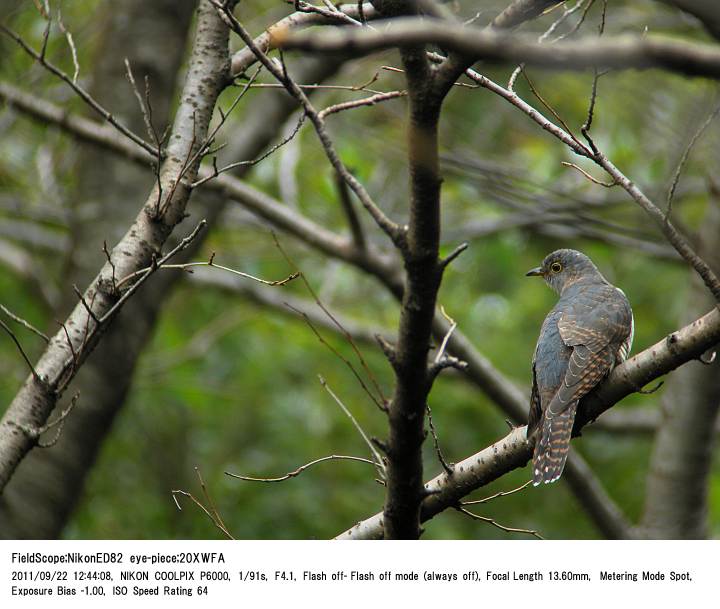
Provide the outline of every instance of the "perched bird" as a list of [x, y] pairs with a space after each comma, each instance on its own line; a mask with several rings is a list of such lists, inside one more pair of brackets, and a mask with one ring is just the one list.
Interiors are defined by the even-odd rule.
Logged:
[[533, 379], [527, 437], [537, 436], [533, 458], [533, 485], [554, 482], [561, 476], [568, 454], [571, 434], [579, 400], [608, 375], [615, 365], [627, 359], [632, 345], [634, 325], [631, 307], [623, 291], [610, 284], [586, 255], [572, 249], [560, 249], [549, 254], [540, 266], [529, 271], [526, 275], [543, 277], [549, 286], [559, 294], [559, 300], [543, 322], [532, 362]]

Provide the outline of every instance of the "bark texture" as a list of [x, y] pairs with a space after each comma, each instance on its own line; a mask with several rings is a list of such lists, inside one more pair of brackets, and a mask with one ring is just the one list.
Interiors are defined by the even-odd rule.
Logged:
[[[111, 253], [114, 267], [99, 260], [102, 270], [93, 280], [84, 295], [85, 304], [79, 302], [66, 320], [67, 336], [62, 330], [56, 335], [35, 367], [37, 374], [29, 377], [4, 415], [0, 429], [0, 483], [4, 488], [18, 465], [35, 443], [35, 438], [25, 430], [37, 430], [44, 425], [68, 382], [87, 359], [116, 310], [119, 295], [107, 287], [113, 285], [113, 275], [124, 277], [149, 265], [153, 255], [160, 251], [176, 224], [182, 220], [190, 193], [189, 185], [196, 175], [198, 161], [188, 163], [199, 149], [207, 130], [217, 97], [228, 81], [229, 61], [227, 48], [228, 32], [209, 3], [201, 1], [198, 13], [196, 39], [180, 104], [175, 120], [168, 149], [168, 156], [161, 173], [164, 194], [162, 215], [155, 213], [158, 191], [154, 188], [135, 220]], [[73, 343], [73, 350], [68, 346], [68, 335]]]
[[[61, 440], [51, 449], [34, 451], [23, 463], [0, 500], [0, 537], [48, 538], [58, 536], [82, 494], [83, 485], [115, 417], [123, 405], [128, 394], [137, 362], [154, 329], [158, 316], [172, 289], [183, 276], [178, 273], [161, 273], [152, 279], [128, 304], [124, 313], [107, 332], [101, 344], [86, 364], [71, 390], [81, 390], [81, 405], [67, 421]], [[284, 123], [296, 108], [295, 102], [287, 96], [264, 91], [253, 102], [239, 129], [235, 131], [226, 153], [231, 160], [255, 158], [278, 136]], [[189, 210], [193, 222], [204, 217], [212, 227], [229, 202], [222, 191], [211, 191], [206, 188], [194, 196]], [[321, 82], [337, 70], [340, 62], [311, 60], [301, 67], [299, 78], [313, 82]], [[187, 251], [185, 258], [190, 260], [201, 246], [205, 235], [201, 235]], [[153, 177], [147, 167], [138, 168], [137, 179], [152, 183]], [[234, 175], [241, 176], [251, 168], [245, 167]]]
[[[668, 387], [662, 399], [661, 421], [655, 440], [647, 482], [645, 511], [640, 529], [642, 536], [653, 539], [702, 539], [708, 536], [708, 503], [709, 477], [714, 453], [716, 426], [720, 404], [720, 358], [716, 357], [714, 362], [708, 365], [693, 361], [676, 372], [668, 380]], [[717, 200], [710, 200], [701, 235], [700, 253], [711, 266], [720, 269], [720, 207]], [[704, 285], [693, 276], [684, 322], [715, 304]]]

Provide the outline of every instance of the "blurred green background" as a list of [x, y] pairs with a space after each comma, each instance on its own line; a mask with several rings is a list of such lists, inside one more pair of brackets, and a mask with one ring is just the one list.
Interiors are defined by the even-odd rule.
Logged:
[[[328, 538], [381, 509], [384, 493], [368, 464], [325, 462], [284, 483], [264, 484], [230, 479], [224, 471], [263, 477], [280, 476], [313, 459], [332, 454], [368, 456], [366, 444], [317, 379], [321, 374], [370, 436], [384, 437], [387, 421], [363, 391], [345, 364], [320, 342], [299, 316], [284, 308], [261, 306], [244, 295], [188, 277], [169, 295], [151, 341], [142, 356], [127, 400], [87, 480], [86, 488], [62, 535], [68, 538], [216, 538], [221, 534], [201, 511], [181, 497], [182, 512], [175, 505], [170, 490], [181, 489], [202, 497], [195, 469], [200, 471], [229, 531], [237, 538]], [[655, 228], [623, 191], [595, 186], [560, 161], [579, 162], [568, 149], [507, 103], [484, 90], [457, 86], [445, 106], [442, 122], [444, 252], [468, 239], [470, 247], [447, 272], [438, 300], [476, 347], [519, 387], [529, 388], [531, 359], [540, 324], [557, 297], [543, 284], [523, 276], [552, 249], [569, 246], [588, 253], [607, 277], [629, 295], [636, 318], [635, 353], [679, 327], [689, 300], [690, 271], [675, 258]], [[0, 107], [0, 241], [32, 255], [42, 270], [42, 281], [66, 298], [72, 289], [65, 273], [76, 217], [71, 213], [80, 144], [52, 126], [39, 126], [5, 104]], [[712, 82], [654, 71], [610, 73], [600, 79], [593, 135], [600, 149], [659, 203], [663, 204], [672, 174], [690, 136], [711, 109], [717, 90]], [[327, 118], [342, 158], [392, 218], [405, 220], [407, 179], [404, 148], [405, 102], [403, 98]], [[310, 125], [305, 125], [296, 138], [253, 169], [246, 179], [327, 228], [348, 233], [332, 173]], [[281, 244], [332, 313], [392, 337], [397, 324], [398, 304], [375, 280], [341, 262], [333, 261], [279, 232]], [[435, 424], [446, 459], [457, 462], [507, 433], [506, 417], [478, 389], [454, 374], [440, 377], [429, 398]], [[641, 517], [652, 433], [624, 433], [590, 427], [572, 446], [588, 460], [608, 492], [633, 522]], [[600, 534], [562, 482], [495, 500], [475, 510], [506, 525], [535, 529], [548, 538], [595, 538]], [[217, 262], [268, 279], [280, 279], [293, 271], [276, 247], [269, 227], [232, 203], [213, 227], [199, 260], [215, 252]], [[693, 237], [712, 202], [706, 186], [718, 167], [720, 130], [715, 123], [694, 148], [678, 189], [674, 215]], [[610, 3], [607, 34], [648, 30], [696, 40], [711, 40], [696, 23], [653, 1]], [[527, 70], [539, 92], [577, 134], [586, 116], [592, 74]], [[8, 39], [1, 40], [1, 78], [80, 113], [87, 112], [68, 89], [32, 62]], [[80, 0], [62, 5], [62, 20], [73, 34], [85, 84], [94, 63], [107, 3]], [[58, 313], [41, 304], [36, 283], [0, 263], [0, 302], [40, 328], [55, 332]], [[379, 67], [400, 65], [396, 52], [349, 63], [327, 83], [356, 86], [379, 74], [371, 89], [385, 91], [403, 88], [402, 75]], [[449, 509], [425, 525], [427, 538], [517, 538]], [[0, 402], [8, 405], [28, 371], [8, 337], [0, 340]], [[255, 34], [292, 9], [285, 2], [245, 2], [238, 14]], [[6, 13], [7, 22], [37, 47], [45, 24], [29, 2]], [[282, 91], [252, 88], [225, 127], [220, 138], [230, 140], [252, 106]], [[375, 345], [360, 343], [367, 362], [387, 395], [392, 393], [392, 371]], [[720, 470], [715, 456], [709, 503], [710, 534], [720, 535]], [[615, 409], [658, 408], [673, 377], [658, 393], [628, 397]], [[473, 495], [473, 499], [519, 486], [528, 478], [528, 469], [516, 471]], [[312, 98], [319, 108], [368, 93], [323, 88]], [[303, 298], [315, 308], [302, 282], [281, 287], [252, 286], [279, 296]], [[56, 29], [47, 53], [72, 73], [68, 48]], [[347, 340], [322, 328], [325, 339], [350, 360], [356, 361]], [[480, 71], [505, 84], [514, 66], [477, 66]], [[559, 15], [556, 11], [524, 26], [524, 31], [542, 33]], [[45, 345], [31, 334], [19, 334], [31, 358], [38, 357]], [[601, 6], [594, 6], [578, 35], [595, 35]], [[429, 439], [425, 446], [426, 478], [440, 469]], [[362, 217], [372, 245], [389, 251], [388, 242]], [[479, 24], [487, 23], [504, 3], [483, 3]], [[515, 88], [523, 98], [539, 107], [521, 75]], [[227, 109], [238, 89], [225, 91], [219, 104]], [[473, 16], [479, 3], [463, 2], [462, 15]], [[285, 55], [291, 72], [301, 63], [297, 54]], [[98, 269], [105, 259], [99, 251], [92, 263]], [[188, 232], [195, 216], [177, 230]], [[598, 169], [580, 164], [599, 179]], [[505, 218], [512, 226], [492, 228]], [[141, 199], [125, 202], [134, 211]], [[154, 178], [146, 171], [148, 192]]]

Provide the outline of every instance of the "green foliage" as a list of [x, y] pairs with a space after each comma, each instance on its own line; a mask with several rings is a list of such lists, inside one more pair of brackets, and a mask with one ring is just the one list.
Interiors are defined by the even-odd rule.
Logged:
[[[370, 436], [386, 436], [386, 420], [359, 385], [347, 366], [318, 340], [310, 328], [293, 311], [260, 307], [237, 295], [187, 281], [169, 297], [152, 340], [139, 363], [131, 394], [102, 450], [65, 535], [72, 538], [214, 538], [221, 534], [197, 507], [181, 496], [179, 512], [170, 491], [182, 489], [202, 499], [196, 467], [232, 535], [241, 538], [327, 538], [382, 508], [383, 492], [370, 465], [341, 461], [318, 464], [287, 482], [268, 484], [231, 479], [224, 471], [259, 477], [278, 477], [309, 461], [331, 454], [370, 456], [366, 444], [317, 379], [321, 374]], [[523, 275], [555, 247], [575, 247], [588, 253], [612, 282], [624, 288], [635, 310], [637, 353], [678, 326], [687, 302], [688, 269], [681, 264], [599, 238], [551, 236], [537, 226], [512, 228], [470, 240], [470, 248], [449, 268], [440, 293], [440, 303], [494, 365], [520, 387], [529, 388], [531, 359], [540, 324], [556, 297], [547, 287]], [[578, 162], [571, 152], [514, 108], [483, 89], [455, 88], [447, 103], [441, 126], [442, 153], [494, 167], [493, 171], [467, 169], [449, 161], [444, 164], [443, 211], [445, 254], [466, 238], [462, 230], [473, 222], [497, 220], [521, 209], [531, 214], [541, 198], [600, 202], [585, 212], [649, 242], [662, 243], [658, 232], [624, 193], [591, 184], [560, 161]], [[668, 182], [695, 116], [701, 114], [711, 90], [708, 83], [648, 72], [602, 76], [592, 136], [612, 160], [663, 205]], [[404, 99], [327, 118], [342, 158], [388, 213], [403, 223], [406, 217], [407, 173], [404, 158]], [[398, 314], [398, 304], [377, 282], [344, 264], [328, 260], [285, 234], [279, 239], [332, 312], [394, 335]], [[74, 142], [51, 127], [40, 127], [13, 115], [0, 158], [0, 190], [31, 208], [48, 200], [37, 186], [36, 159], [48, 144], [61, 188], [60, 205], [72, 198]], [[451, 373], [438, 380], [429, 401], [446, 459], [456, 462], [507, 433], [505, 417], [478, 389]], [[573, 445], [585, 456], [618, 504], [633, 521], [640, 517], [651, 439], [636, 435], [619, 437], [589, 428]], [[592, 538], [599, 534], [563, 483], [498, 499], [474, 510], [505, 525], [538, 529], [547, 537]], [[290, 270], [265, 227], [229, 213], [228, 220], [215, 227], [203, 255], [216, 251], [218, 262], [263, 278], [285, 277]], [[336, 232], [348, 233], [335, 182], [313, 131], [307, 124], [292, 145], [301, 151], [294, 173], [299, 193], [298, 210]], [[703, 180], [717, 158], [718, 129], [716, 124], [694, 151], [675, 203], [677, 218], [695, 232], [709, 203]], [[530, 70], [534, 85], [577, 135], [586, 117], [591, 73], [561, 74]], [[86, 112], [75, 98], [4, 40], [3, 78], [64, 102], [69, 110]], [[58, 314], [42, 306], [33, 285], [4, 267], [0, 273], [0, 302], [51, 333]], [[426, 525], [427, 538], [507, 538], [507, 533], [448, 510]], [[102, 3], [80, 2], [63, 5], [63, 18], [75, 31], [84, 71], [92, 64], [95, 35], [82, 13]], [[6, 336], [0, 342], [0, 400], [8, 404], [28, 370]], [[390, 53], [352, 64], [331, 82], [352, 86], [367, 81], [382, 62], [397, 66], [397, 55]], [[278, 174], [286, 170], [277, 151], [248, 178], [257, 186], [279, 197]], [[392, 370], [374, 345], [360, 346], [386, 397], [392, 394]], [[20, 11], [12, 24], [37, 46], [42, 36], [40, 20], [29, 11]], [[720, 477], [717, 457], [710, 488], [712, 534], [720, 535]], [[479, 498], [519, 486], [528, 478], [526, 470], [514, 472], [475, 494]], [[248, 109], [271, 92], [251, 89], [222, 137], [230, 138]], [[357, 97], [363, 93], [328, 89], [313, 98], [318, 108]], [[616, 408], [659, 407], [663, 392], [631, 396]], [[353, 350], [341, 336], [321, 328], [322, 335], [359, 370]], [[66, 261], [46, 252], [40, 254], [43, 275], [59, 277]], [[382, 70], [373, 88], [390, 90], [403, 87], [402, 75]], [[48, 53], [68, 70], [73, 70], [61, 38], [55, 34]], [[355, 202], [373, 245], [391, 251], [387, 243]], [[42, 351], [42, 341], [17, 329], [32, 360]], [[429, 439], [425, 447], [427, 477], [441, 471]], [[282, 288], [262, 287], [310, 299], [300, 280]], [[491, 66], [487, 75], [505, 83], [512, 68]], [[272, 20], [261, 11], [253, 14], [253, 32]], [[540, 107], [521, 76], [517, 93]], [[649, 6], [632, 23], [652, 22], [654, 13]], [[540, 32], [552, 21], [548, 16], [528, 29]], [[48, 230], [67, 235], [67, 228], [49, 223]], [[626, 15], [632, 2], [620, 3], [619, 15]], [[225, 94], [221, 106], [227, 108], [233, 96]], [[623, 29], [612, 17], [608, 29]], [[287, 56], [291, 71], [300, 60]], [[3, 208], [0, 224], [11, 217]], [[578, 215], [570, 228], [585, 221]]]

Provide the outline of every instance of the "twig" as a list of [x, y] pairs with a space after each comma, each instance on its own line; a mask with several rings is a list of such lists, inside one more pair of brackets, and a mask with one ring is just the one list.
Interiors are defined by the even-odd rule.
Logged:
[[497, 498], [506, 496], [514, 494], [521, 491], [529, 486], [533, 482], [530, 480], [520, 486], [516, 488], [509, 491], [502, 491], [494, 494], [485, 498], [477, 500], [463, 501], [459, 504], [463, 506], [483, 504], [488, 503], [488, 502]]
[[[371, 398], [381, 410], [385, 411], [387, 407], [387, 400], [381, 387], [367, 363], [361, 351], [355, 342], [352, 336], [339, 321], [322, 302], [312, 287], [304, 274], [297, 266], [283, 249], [274, 231], [272, 234], [276, 246], [286, 260], [288, 264], [298, 272], [303, 283], [316, 304], [331, 321], [341, 333], [350, 345], [378, 395], [379, 400], [368, 389], [350, 362], [341, 355], [330, 345], [324, 341], [315, 328], [311, 326], [311, 328], [322, 342], [327, 346], [350, 367], [356, 377], [362, 386]], [[297, 313], [300, 313], [309, 323], [309, 319], [306, 314], [300, 311], [296, 310]]]
[[370, 390], [360, 375], [355, 368], [351, 361], [346, 358], [324, 338], [314, 325], [306, 313], [298, 309], [291, 305], [286, 303], [286, 306], [291, 310], [300, 315], [321, 343], [324, 345], [349, 368], [365, 392], [380, 410], [385, 411], [386, 409], [385, 403], [376, 397]]
[[188, 498], [206, 514], [217, 528], [227, 537], [232, 540], [235, 539], [225, 525], [219, 513], [215, 507], [208, 493], [203, 479], [197, 466], [195, 470], [199, 480], [204, 496], [210, 507], [207, 507], [191, 493], [183, 490], [172, 490], [171, 494], [178, 510], [182, 512], [182, 508], [177, 499], [177, 495], [183, 496]]
[[[600, 76], [608, 72], [600, 73], [597, 67], [594, 68], [593, 80], [590, 99], [586, 119], [581, 128], [581, 132], [595, 154], [599, 151], [589, 133], [593, 122], [595, 106], [597, 97], [597, 87]], [[607, 0], [603, 0], [603, 6], [601, 15], [601, 19], [598, 30], [598, 37], [602, 37], [604, 33], [607, 8]]]
[[437, 364], [440, 362], [444, 355], [447, 344], [450, 338], [457, 327], [457, 322], [447, 314], [443, 306], [441, 304], [440, 309], [441, 313], [448, 322], [450, 326], [442, 341], [435, 358], [433, 363]]
[[371, 453], [375, 459], [378, 472], [381, 478], [385, 481], [386, 475], [385, 466], [382, 458], [369, 438], [360, 425], [349, 410], [329, 386], [324, 378], [320, 375], [317, 375], [322, 386], [336, 402], [351, 421], [367, 445], [370, 449]]
[[30, 56], [37, 61], [50, 72], [64, 82], [89, 106], [126, 137], [152, 154], [156, 153], [154, 147], [116, 120], [114, 116], [98, 102], [83, 88], [75, 82], [63, 71], [53, 64], [47, 61], [44, 54], [47, 38], [46, 34], [42, 50], [38, 52], [33, 49], [24, 41], [22, 37], [4, 25], [0, 23], [0, 31], [12, 39]]
[[[75, 407], [81, 394], [78, 391], [72, 398], [69, 404], [54, 421], [50, 422], [38, 430], [37, 431], [37, 436], [38, 440], [37, 445], [40, 448], [50, 448], [58, 442], [61, 436], [67, 416], [70, 414]], [[57, 425], [57, 431], [54, 437], [49, 442], [40, 442], [39, 437]]]
[[158, 264], [143, 268], [128, 275], [119, 281], [117, 285], [119, 287], [137, 277], [146, 275], [148, 272], [163, 269], [169, 269], [182, 270], [190, 272], [193, 267], [209, 267], [214, 268], [273, 287], [277, 287], [286, 285], [299, 277], [299, 273], [294, 273], [280, 280], [266, 280], [216, 263], [214, 263], [214, 253], [208, 261], [201, 261], [178, 264]]
[[539, 539], [544, 540], [544, 537], [534, 530], [504, 526], [493, 519], [489, 517], [482, 516], [474, 513], [460, 506], [456, 506], [456, 510], [470, 517], [475, 520], [485, 522], [507, 533], [520, 533], [534, 536]]
[[25, 327], [25, 328], [34, 333], [44, 340], [46, 343], [50, 343], [50, 338], [31, 324], [24, 319], [16, 315], [9, 310], [4, 306], [0, 303], [0, 309], [6, 315], [14, 321]]
[[586, 178], [590, 181], [598, 185], [608, 188], [614, 187], [619, 184], [615, 180], [608, 182], [604, 182], [594, 177], [576, 164], [569, 162], [562, 161], [561, 164], [564, 166], [570, 167], [576, 170], [582, 174]]
[[319, 119], [324, 119], [329, 115], [356, 108], [366, 106], [373, 106], [380, 102], [406, 96], [408, 91], [402, 90], [398, 90], [385, 93], [379, 93], [362, 99], [339, 103], [328, 107], [318, 113]]
[[21, 355], [28, 366], [35, 380], [39, 383], [43, 384], [42, 380], [39, 376], [34, 367], [31, 361], [28, 357], [19, 341], [16, 336], [8, 326], [0, 319], [0, 327], [8, 334], [15, 344]]
[[269, 483], [282, 482], [299, 475], [312, 466], [324, 462], [332, 460], [344, 460], [355, 461], [369, 464], [378, 467], [374, 461], [361, 457], [341, 455], [330, 455], [309, 462], [282, 476], [274, 478], [262, 478], [245, 476], [225, 471], [225, 474], [231, 477], [245, 481]]
[[428, 403], [426, 406], [426, 411], [428, 416], [428, 420], [436, 454], [441, 465], [448, 475], [452, 475], [454, 470], [452, 465], [449, 464], [444, 457], [440, 447], [439, 441], [432, 417], [432, 411]]
[[250, 160], [240, 161], [231, 163], [219, 169], [213, 162], [213, 172], [197, 181], [192, 184], [192, 188], [196, 188], [208, 181], [215, 178], [222, 173], [229, 171], [242, 166], [252, 166], [257, 164], [264, 160], [295, 138], [304, 123], [307, 115], [303, 112], [300, 116], [295, 128], [284, 138], [279, 142], [271, 147], [264, 153], [254, 159]]
[[257, 58], [266, 68], [304, 108], [307, 115], [313, 124], [330, 163], [349, 185], [378, 225], [391, 239], [398, 246], [403, 245], [404, 233], [400, 226], [390, 220], [372, 199], [360, 182], [349, 172], [341, 160], [327, 132], [324, 122], [306, 95], [287, 74], [285, 68], [279, 68], [256, 44], [253, 39], [232, 13], [227, 6], [217, 0], [209, 0], [229, 27], [238, 34], [245, 44], [250, 48]]
[[572, 132], [570, 128], [555, 110], [540, 94], [529, 77], [526, 70], [522, 67], [521, 71], [532, 93], [541, 103], [554, 117], [558, 121], [573, 140], [580, 146], [584, 148], [584, 146]]
[[672, 181], [667, 194], [665, 216], [666, 223], [670, 216], [672, 209], [672, 204], [675, 192], [683, 169], [688, 160], [691, 150], [705, 131], [720, 112], [720, 105], [719, 105], [711, 111], [707, 117], [695, 132], [685, 148], [673, 175]]
[[159, 144], [157, 133], [152, 123], [150, 115], [150, 111], [145, 102], [149, 99], [148, 90], [146, 86], [146, 94], [145, 98], [141, 95], [136, 83], [131, 67], [129, 59], [126, 57], [124, 61], [126, 69], [126, 76], [131, 86], [131, 88], [137, 100], [146, 129], [146, 131], [150, 139], [155, 141], [156, 145]]
[[71, 32], [66, 28], [62, 20], [60, 8], [58, 8], [58, 25], [60, 30], [65, 36], [70, 49], [74, 68], [74, 74], [73, 72], [72, 82], [76, 84], [79, 76], [80, 66], [79, 68], [78, 55]]

